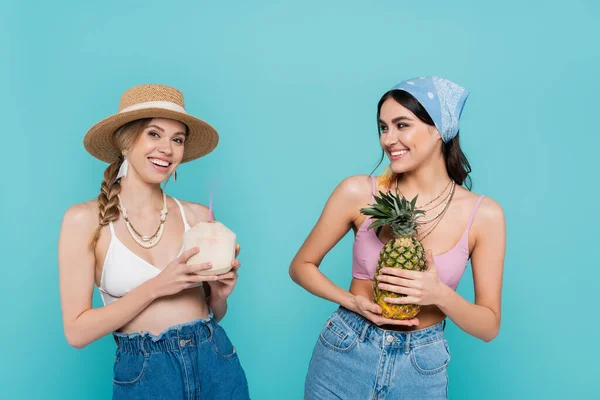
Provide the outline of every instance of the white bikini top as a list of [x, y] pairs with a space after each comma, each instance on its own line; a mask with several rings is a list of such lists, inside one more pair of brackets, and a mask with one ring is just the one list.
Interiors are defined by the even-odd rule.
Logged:
[[[108, 305], [137, 287], [141, 284], [159, 274], [161, 270], [137, 255], [130, 250], [117, 238], [112, 221], [109, 224], [111, 234], [111, 238], [103, 266], [99, 289], [104, 305]], [[186, 232], [190, 229], [182, 205], [177, 199], [173, 198], [179, 207]], [[179, 253], [179, 256], [183, 251], [183, 246]]]

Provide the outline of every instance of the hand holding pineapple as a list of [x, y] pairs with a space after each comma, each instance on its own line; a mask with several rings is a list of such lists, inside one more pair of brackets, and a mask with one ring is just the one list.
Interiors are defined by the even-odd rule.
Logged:
[[387, 303], [400, 305], [413, 304], [421, 306], [430, 305], [436, 305], [440, 303], [439, 297], [444, 291], [442, 290], [444, 285], [441, 281], [430, 250], [427, 250], [426, 255], [428, 268], [425, 272], [405, 270], [400, 268], [382, 268], [376, 278], [379, 283], [377, 286], [379, 289], [405, 296], [406, 297], [383, 297], [383, 301]]
[[382, 312], [382, 308], [371, 300], [361, 295], [356, 295], [353, 299], [354, 306], [353, 310], [368, 320], [379, 326], [382, 325], [392, 325], [415, 326], [419, 324], [419, 320], [416, 318], [402, 320], [398, 319], [391, 319], [381, 316]]
[[418, 195], [410, 202], [397, 194], [379, 192], [381, 196], [374, 196], [376, 203], [367, 208], [362, 208], [360, 212], [372, 218], [374, 222], [370, 224], [369, 229], [376, 228], [380, 229], [385, 225], [390, 225], [394, 238], [384, 245], [379, 258], [374, 279], [374, 295], [375, 301], [381, 308], [383, 317], [391, 319], [405, 320], [414, 318], [420, 311], [420, 305], [412, 303], [392, 303], [384, 299], [395, 299], [406, 295], [388, 291], [379, 287], [378, 277], [382, 269], [407, 270], [411, 272], [427, 270], [427, 261], [422, 244], [416, 238], [418, 216], [425, 211], [415, 209]]

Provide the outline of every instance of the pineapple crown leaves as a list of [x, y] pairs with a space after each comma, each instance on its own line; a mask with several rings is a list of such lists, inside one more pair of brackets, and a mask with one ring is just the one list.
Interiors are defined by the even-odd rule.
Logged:
[[371, 207], [359, 209], [361, 213], [371, 217], [375, 220], [367, 229], [377, 228], [379, 232], [384, 225], [389, 225], [396, 237], [407, 236], [412, 236], [416, 231], [416, 219], [420, 214], [424, 214], [424, 211], [415, 209], [418, 195], [410, 201], [396, 194], [379, 192], [380, 196], [374, 196], [375, 202], [369, 206]]

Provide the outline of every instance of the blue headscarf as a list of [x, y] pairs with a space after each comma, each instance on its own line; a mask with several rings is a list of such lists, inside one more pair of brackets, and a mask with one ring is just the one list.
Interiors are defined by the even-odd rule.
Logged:
[[435, 76], [433, 77], [423, 77], [411, 79], [399, 83], [391, 89], [394, 90], [403, 90], [415, 97], [430, 115], [440, 133], [442, 140], [446, 143], [450, 141], [457, 135], [459, 128], [459, 120], [465, 103], [469, 93], [466, 89], [449, 80]]

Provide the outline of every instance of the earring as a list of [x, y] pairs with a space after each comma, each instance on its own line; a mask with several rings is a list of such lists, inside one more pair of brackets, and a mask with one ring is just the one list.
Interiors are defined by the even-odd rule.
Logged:
[[124, 177], [126, 177], [128, 170], [128, 161], [124, 154], [123, 153], [124, 158], [119, 169], [116, 179], [118, 180]]
[[174, 179], [174, 181], [176, 181], [177, 173], [175, 170], [172, 174], [170, 174], [164, 182], [163, 187], [163, 191], [165, 190], [167, 185], [171, 178], [172, 176]]

